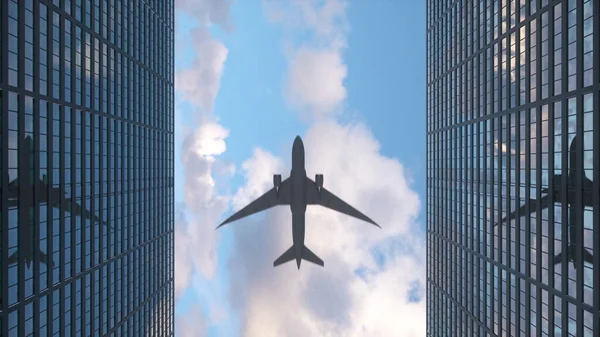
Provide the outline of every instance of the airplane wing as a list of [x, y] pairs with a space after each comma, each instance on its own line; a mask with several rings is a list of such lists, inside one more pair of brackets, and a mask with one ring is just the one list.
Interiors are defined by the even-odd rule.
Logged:
[[289, 177], [280, 183], [279, 187], [279, 191], [273, 188], [228, 218], [215, 229], [217, 229], [226, 224], [265, 210], [278, 205], [290, 205], [290, 192], [291, 194]]
[[547, 208], [549, 205], [549, 200], [550, 196], [546, 195], [540, 199], [531, 199], [518, 209], [505, 217], [494, 225], [495, 226], [506, 221], [514, 220], [515, 218], [524, 216], [528, 214], [526, 212], [528, 206], [529, 208], [529, 214], [533, 213], [536, 212], [538, 204], [541, 206], [541, 209]]
[[315, 182], [306, 176], [307, 182], [307, 204], [311, 205], [320, 205], [339, 212], [356, 218], [370, 223], [380, 228], [380, 226], [371, 219], [342, 200], [329, 191], [322, 187], [321, 188], [320, 193]]
[[10, 176], [8, 172], [8, 169], [4, 168], [3, 171], [3, 176], [8, 182], [8, 186], [9, 190], [10, 190], [16, 187], [18, 188], [18, 176], [15, 178], [11, 180], [10, 181]]
[[19, 260], [19, 251], [17, 250], [8, 258], [7, 263], [9, 265], [11, 265], [18, 262]]
[[593, 260], [593, 256], [588, 250], [584, 248], [583, 251], [583, 260], [588, 263], [593, 265], [594, 261]]
[[11, 181], [10, 180], [8, 186], [9, 190], [11, 190], [17, 188], [17, 190], [19, 185], [18, 182], [18, 178], [16, 178]]
[[[50, 260], [49, 256], [45, 253], [40, 250], [38, 250], [36, 256], [37, 254], [37, 262], [46, 264], [47, 265], [55, 268], [55, 264], [54, 260]], [[7, 260], [8, 265], [11, 265], [19, 262], [19, 250], [17, 250], [9, 257], [8, 262]], [[34, 262], [34, 258], [29, 255], [28, 257], [26, 254], [25, 259], [25, 263], [27, 267], [27, 268], [31, 268], [31, 262]]]
[[9, 182], [9, 183], [6, 190], [2, 190], [0, 189], [1, 192], [4, 193], [6, 191], [8, 198], [18, 198], [19, 196], [19, 188], [18, 181], [14, 180]]
[[54, 267], [55, 267], [55, 262], [49, 258], [48, 254], [45, 253], [38, 249], [37, 254], [38, 262], [44, 263], [49, 266]]
[[[71, 202], [72, 198], [65, 198], [64, 201], [65, 206], [64, 211], [69, 212], [73, 215], [77, 216], [81, 216], [86, 219], [88, 219], [101, 224], [105, 224], [100, 218], [88, 210], [83, 208], [77, 202], [71, 210]], [[60, 204], [57, 199], [53, 206], [59, 208]], [[112, 227], [107, 224], [106, 224], [108, 229], [112, 231]]]

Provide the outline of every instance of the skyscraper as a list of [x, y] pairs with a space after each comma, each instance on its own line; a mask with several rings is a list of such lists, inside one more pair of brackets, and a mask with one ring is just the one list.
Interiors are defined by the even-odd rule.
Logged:
[[596, 0], [473, 0], [453, 1], [427, 0], [427, 150], [428, 173], [427, 190], [427, 335], [434, 336], [596, 336], [600, 333], [600, 112], [600, 6]]
[[1, 0], [0, 5], [0, 66], [1, 158], [0, 275], [2, 284], [0, 298], [0, 336], [173, 336], [174, 278], [173, 234], [174, 28], [174, 0]]

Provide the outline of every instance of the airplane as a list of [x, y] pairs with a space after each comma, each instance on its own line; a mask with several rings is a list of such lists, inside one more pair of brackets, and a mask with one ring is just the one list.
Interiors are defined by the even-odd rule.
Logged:
[[[81, 205], [77, 204], [71, 209], [71, 202], [72, 198], [65, 198], [66, 191], [62, 194], [60, 188], [49, 187], [46, 175], [45, 174], [41, 180], [38, 176], [37, 182], [32, 181], [36, 179], [31, 175], [20, 180], [16, 178], [9, 182], [7, 194], [8, 194], [8, 207], [19, 207], [18, 216], [20, 221], [19, 232], [19, 245], [24, 254], [18, 254], [19, 250], [15, 251], [8, 259], [8, 265], [16, 263], [23, 259], [27, 268], [31, 268], [31, 262], [38, 261], [54, 267], [55, 263], [49, 259], [48, 254], [42, 252], [39, 248], [34, 252], [32, 247], [34, 224], [30, 222], [35, 204], [49, 203], [53, 208], [61, 208], [61, 201], [65, 206], [64, 210], [76, 216], [78, 215], [102, 224], [102, 220], [88, 210], [83, 209]], [[33, 159], [33, 141], [30, 136], [27, 136], [19, 147], [25, 151], [20, 151], [19, 162], [22, 168], [21, 172], [31, 172], [31, 163]], [[34, 195], [34, 186], [37, 183], [42, 192]], [[108, 229], [113, 229], [107, 225]]]
[[295, 259], [299, 270], [302, 259], [324, 267], [324, 262], [304, 245], [305, 233], [305, 212], [308, 205], [320, 205], [370, 223], [380, 228], [378, 224], [345, 202], [323, 187], [323, 174], [317, 174], [314, 181], [306, 176], [305, 165], [305, 155], [304, 146], [301, 138], [297, 136], [294, 141], [292, 149], [292, 169], [288, 178], [281, 182], [281, 175], [277, 174], [273, 176], [273, 188], [221, 223], [216, 229], [234, 221], [278, 205], [289, 205], [292, 213], [292, 225], [293, 245], [272, 263], [275, 267]]
[[[581, 254], [578, 248], [583, 245], [582, 236], [577, 235], [576, 225], [583, 226], [583, 212], [586, 206], [593, 207], [593, 181], [585, 176], [585, 172], [581, 166], [577, 165], [577, 151], [581, 137], [577, 134], [572, 140], [569, 151], [569, 168], [567, 178], [567, 204], [571, 206], [568, 223], [562, 225], [568, 230], [568, 247], [566, 252], [567, 262], [572, 262], [576, 270], [582, 260], [593, 265], [593, 255], [586, 249], [582, 247]], [[525, 216], [527, 208], [529, 206], [529, 214], [536, 212], [538, 204], [542, 210], [549, 207], [550, 195], [552, 195], [555, 203], [559, 203], [561, 198], [562, 184], [561, 186], [562, 174], [552, 176], [553, 186], [552, 192], [547, 188], [542, 189], [541, 192], [547, 194], [539, 199], [531, 199], [518, 209], [500, 220], [495, 226], [508, 220], [514, 220], [515, 218]], [[583, 177], [582, 188], [582, 201], [578, 206], [575, 202], [575, 195], [577, 191], [575, 187], [577, 176]], [[561, 263], [563, 251], [553, 258], [554, 265]]]

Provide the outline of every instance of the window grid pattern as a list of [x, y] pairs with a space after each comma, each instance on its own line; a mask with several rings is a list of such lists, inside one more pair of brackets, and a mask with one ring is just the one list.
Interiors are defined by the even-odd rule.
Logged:
[[600, 6], [594, 0], [427, 0], [427, 332], [428, 336], [594, 336], [593, 331], [600, 331], [600, 241], [592, 239], [600, 234], [600, 113]]
[[1, 113], [0, 162], [2, 192], [0, 223], [0, 275], [3, 287], [0, 296], [0, 336], [174, 336], [174, 178], [174, 0], [9, 0], [0, 2], [0, 109]]

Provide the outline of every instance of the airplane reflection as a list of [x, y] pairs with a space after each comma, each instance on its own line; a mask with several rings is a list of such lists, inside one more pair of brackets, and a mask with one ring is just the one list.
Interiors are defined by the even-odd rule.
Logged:
[[[34, 158], [34, 144], [30, 135], [21, 140], [19, 155], [20, 172], [29, 172], [25, 179], [21, 176], [10, 181], [6, 192], [8, 196], [8, 208], [18, 207], [18, 214], [19, 222], [18, 231], [19, 249], [8, 258], [8, 265], [21, 262], [31, 269], [31, 262], [41, 262], [54, 267], [56, 263], [49, 258], [48, 254], [41, 251], [40, 246], [34, 248], [34, 233], [36, 221], [31, 218], [36, 205], [44, 204], [68, 212], [75, 216], [80, 216], [98, 223], [103, 224], [102, 220], [97, 216], [77, 203], [71, 198], [66, 197], [66, 192], [62, 192], [60, 188], [49, 186], [46, 174], [41, 178], [34, 176], [32, 165]], [[35, 193], [36, 186], [41, 193]], [[112, 228], [104, 223], [110, 231]]]
[[[582, 261], [593, 264], [593, 256], [587, 249], [583, 248], [579, 249], [583, 244], [583, 237], [581, 230], [583, 227], [583, 214], [585, 207], [593, 207], [593, 181], [587, 178], [582, 165], [583, 159], [583, 154], [580, 149], [581, 136], [577, 135], [572, 140], [569, 151], [569, 167], [566, 179], [567, 191], [567, 203], [569, 207], [569, 221], [563, 224], [563, 230], [568, 230], [568, 244], [567, 251], [557, 254], [553, 259], [553, 265], [561, 263], [563, 258], [563, 253], [566, 253], [566, 261], [573, 263], [575, 270], [578, 266], [582, 266]], [[552, 190], [545, 188], [540, 191], [546, 195], [538, 199], [531, 199], [518, 209], [505, 217], [498, 222], [494, 226], [504, 222], [536, 212], [538, 206], [542, 209], [548, 208], [550, 203], [550, 195], [556, 204], [561, 202], [562, 186], [562, 181], [563, 177], [559, 174], [552, 177], [553, 186]], [[576, 189], [576, 183], [577, 179], [582, 179], [582, 190]], [[577, 201], [576, 194], [581, 193], [581, 202]], [[581, 158], [577, 158], [578, 154]]]

